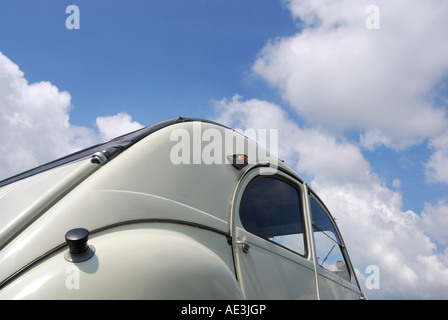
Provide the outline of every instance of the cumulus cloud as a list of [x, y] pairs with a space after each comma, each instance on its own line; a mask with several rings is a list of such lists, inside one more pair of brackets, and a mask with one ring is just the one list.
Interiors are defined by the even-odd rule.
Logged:
[[[378, 266], [381, 273], [381, 290], [364, 290], [372, 298], [447, 298], [448, 264], [446, 231], [448, 210], [444, 199], [436, 204], [427, 204], [421, 213], [403, 209], [403, 199], [399, 190], [390, 190], [374, 171], [362, 152], [364, 147], [372, 152], [380, 145], [398, 150], [427, 141], [432, 154], [425, 167], [428, 182], [448, 183], [448, 145], [446, 103], [443, 80], [448, 74], [448, 3], [435, 0], [422, 1], [418, 0], [374, 1], [379, 30], [366, 28], [366, 20], [372, 18], [371, 1], [333, 0], [284, 0], [300, 29], [295, 35], [273, 39], [261, 51], [253, 66], [254, 72], [278, 90], [284, 100], [305, 123], [302, 127], [298, 126], [281, 107], [265, 101], [251, 100], [243, 101], [240, 96], [217, 104], [221, 120], [244, 123], [253, 128], [271, 126], [279, 128], [279, 144], [280, 156], [289, 159], [289, 164], [301, 174], [310, 177], [312, 186], [324, 200], [338, 221], [363, 286], [366, 276], [363, 272], [369, 264]], [[359, 133], [359, 141], [355, 143], [344, 138], [346, 133]], [[396, 178], [393, 183], [394, 188], [401, 188], [401, 181]]]
[[29, 84], [20, 68], [0, 52], [0, 176], [4, 177], [38, 165], [55, 158], [71, 152], [95, 141], [89, 129], [70, 125], [69, 118], [70, 102], [71, 98], [68, 92], [61, 92], [52, 84], [44, 81], [37, 83]]
[[431, 139], [430, 145], [434, 152], [429, 160], [426, 165], [426, 170], [427, 178], [429, 182], [443, 183], [448, 184], [448, 130], [442, 134]]
[[[410, 210], [403, 210], [401, 194], [387, 188], [375, 175], [371, 175], [371, 181], [363, 185], [332, 181], [317, 176], [312, 182], [313, 187], [325, 201], [337, 219], [353, 261], [358, 268], [361, 278], [365, 278], [363, 272], [369, 265], [375, 265], [379, 267], [381, 279], [381, 290], [365, 290], [366, 295], [371, 298], [409, 298], [413, 299], [426, 298], [447, 299], [446, 287], [448, 283], [448, 267], [446, 253], [437, 253], [437, 234], [432, 224], [437, 222], [444, 223], [445, 229], [447, 225], [441, 215], [431, 212], [431, 216], [421, 216]], [[436, 273], [441, 277], [432, 277]]]
[[279, 106], [270, 102], [256, 99], [244, 101], [241, 96], [235, 95], [231, 100], [223, 99], [216, 104], [216, 109], [218, 113], [217, 121], [236, 128], [250, 128], [279, 129], [278, 156], [289, 163], [296, 163], [297, 170], [311, 176], [319, 174], [336, 180], [340, 178], [362, 181], [368, 175], [370, 168], [369, 164], [364, 158], [358, 147], [354, 146], [343, 139], [339, 140], [330, 134], [316, 128], [301, 129], [293, 120], [287, 120], [289, 117], [286, 111]]
[[143, 127], [143, 125], [136, 121], [133, 121], [131, 116], [125, 113], [119, 113], [112, 116], [101, 117], [97, 117], [96, 122], [100, 135], [103, 140], [108, 140], [116, 137], [139, 129]]
[[379, 0], [374, 3], [379, 10], [380, 29], [369, 30], [364, 24], [369, 15], [365, 13], [370, 1], [291, 0], [285, 1], [295, 18], [303, 28], [298, 34], [273, 40], [263, 49], [253, 67], [255, 72], [279, 90], [282, 96], [296, 112], [310, 123], [317, 123], [335, 131], [358, 130], [362, 135], [362, 141], [369, 149], [381, 144], [399, 149], [421, 141], [438, 134], [448, 126], [446, 110], [434, 107], [430, 98], [432, 91], [448, 72], [448, 19], [448, 3], [440, 1], [400, 0], [395, 1]]
[[0, 179], [16, 174], [99, 142], [135, 129], [141, 126], [124, 113], [109, 117], [101, 117], [97, 119], [99, 133], [90, 128], [74, 125], [70, 123], [69, 113], [72, 107], [70, 94], [65, 91], [59, 91], [57, 87], [46, 81], [30, 84], [26, 79], [22, 70], [7, 57], [0, 52]]
[[[410, 210], [403, 210], [402, 196], [399, 192], [389, 189], [373, 171], [369, 163], [364, 157], [359, 146], [313, 127], [303, 128], [293, 121], [282, 107], [273, 103], [256, 99], [246, 100], [236, 94], [231, 100], [224, 99], [216, 103], [216, 120], [234, 128], [249, 129], [278, 129], [279, 142], [278, 147], [279, 156], [301, 175], [312, 177], [309, 182], [330, 209], [337, 220], [350, 254], [351, 259], [357, 269], [360, 283], [369, 298], [448, 298], [446, 288], [448, 281], [448, 259], [446, 253], [438, 249], [438, 245], [446, 241], [445, 232], [447, 225], [447, 206], [443, 203], [436, 206], [427, 205], [424, 212], [421, 216]], [[379, 290], [367, 290], [365, 286], [366, 270], [371, 265], [378, 266], [381, 281]]]
[[447, 232], [448, 224], [448, 204], [445, 200], [440, 200], [436, 205], [426, 204], [422, 214], [422, 226], [425, 231], [429, 234], [440, 244], [446, 247], [448, 246], [448, 236]]

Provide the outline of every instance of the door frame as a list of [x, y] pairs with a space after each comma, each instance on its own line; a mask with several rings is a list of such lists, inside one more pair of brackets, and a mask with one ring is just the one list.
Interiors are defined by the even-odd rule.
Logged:
[[[341, 251], [350, 275], [350, 281], [345, 280], [329, 271], [318, 265], [317, 257], [315, 254], [315, 261], [316, 273], [318, 280], [319, 295], [323, 299], [327, 299], [327, 295], [321, 292], [324, 287], [328, 287], [328, 283], [337, 283], [337, 289], [329, 288], [331, 292], [335, 292], [345, 290], [345, 293], [340, 293], [340, 297], [348, 299], [356, 295], [361, 300], [364, 296], [361, 289], [353, 266], [350, 259], [347, 248], [345, 244], [344, 239], [340, 231], [335, 219], [320, 197], [314, 191], [308, 188], [308, 212], [311, 222], [311, 233], [313, 232], [312, 221], [312, 213], [309, 205], [311, 196], [323, 210], [336, 232], [342, 245]], [[312, 236], [313, 240], [313, 247], [314, 245], [314, 236]]]
[[[320, 299], [319, 292], [318, 271], [316, 267], [316, 258], [315, 254], [311, 220], [309, 207], [308, 188], [305, 182], [293, 173], [280, 168], [274, 168], [263, 165], [255, 165], [243, 174], [236, 185], [231, 205], [230, 224], [230, 231], [234, 260], [235, 270], [238, 281], [242, 286], [242, 275], [240, 259], [251, 252], [244, 252], [244, 243], [267, 251], [271, 254], [276, 255], [294, 262], [298, 268], [306, 268], [313, 273], [312, 279], [314, 290], [309, 296], [315, 299]], [[304, 256], [297, 253], [272, 241], [260, 237], [244, 229], [239, 218], [239, 208], [243, 194], [249, 183], [259, 176], [270, 176], [277, 177], [293, 185], [299, 193], [301, 198], [302, 212], [302, 220], [306, 252]], [[245, 294], [243, 285], [242, 287], [243, 294]]]

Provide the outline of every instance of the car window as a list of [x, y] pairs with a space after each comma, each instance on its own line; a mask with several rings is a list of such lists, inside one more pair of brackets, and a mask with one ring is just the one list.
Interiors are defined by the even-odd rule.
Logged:
[[304, 256], [306, 251], [302, 223], [302, 210], [300, 194], [296, 187], [280, 178], [270, 176], [268, 177], [257, 177], [249, 184], [243, 194], [240, 206], [240, 219], [245, 229], [252, 233], [281, 245]]
[[312, 215], [313, 233], [318, 265], [323, 268], [335, 274], [348, 281], [350, 281], [350, 275], [348, 271], [346, 262], [342, 252], [342, 243], [334, 226], [329, 217], [323, 208], [314, 197], [310, 197], [310, 206]]

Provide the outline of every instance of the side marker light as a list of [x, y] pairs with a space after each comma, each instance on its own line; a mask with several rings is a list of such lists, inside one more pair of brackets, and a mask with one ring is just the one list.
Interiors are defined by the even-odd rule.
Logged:
[[241, 154], [233, 154], [235, 155], [230, 155], [227, 157], [230, 162], [236, 169], [240, 170], [246, 166], [248, 165], [248, 159], [247, 155]]

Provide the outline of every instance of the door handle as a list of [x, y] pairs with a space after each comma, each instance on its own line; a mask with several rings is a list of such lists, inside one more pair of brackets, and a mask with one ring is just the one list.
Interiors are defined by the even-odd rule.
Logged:
[[250, 248], [250, 244], [244, 241], [237, 241], [237, 243], [236, 241], [237, 245], [241, 245], [242, 247], [242, 249], [244, 253], [248, 253], [248, 252]]

